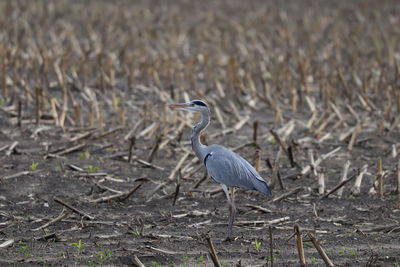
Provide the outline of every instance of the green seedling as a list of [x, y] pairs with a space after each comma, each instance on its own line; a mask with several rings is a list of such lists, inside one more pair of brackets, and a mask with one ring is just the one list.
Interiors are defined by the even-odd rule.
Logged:
[[86, 263], [88, 266], [93, 266], [97, 264], [96, 262], [91, 260], [87, 260]]
[[303, 242], [304, 246], [307, 247], [313, 247], [313, 246], [312, 242], [308, 241]]
[[150, 263], [152, 267], [162, 267], [162, 265], [155, 261], [151, 261]]
[[339, 254], [344, 255], [356, 255], [356, 251], [352, 249], [349, 249], [345, 248], [341, 250], [340, 249]]
[[26, 243], [22, 242], [20, 242], [19, 245], [18, 250], [24, 257], [28, 258], [32, 256], [29, 252], [29, 247]]
[[90, 157], [90, 153], [87, 151], [83, 152], [79, 154], [80, 159], [89, 159]]
[[78, 252], [78, 256], [79, 255], [83, 252], [85, 246], [84, 241], [83, 243], [80, 239], [78, 242], [71, 243], [72, 246], [75, 246]]
[[184, 261], [188, 261], [189, 260], [189, 256], [182, 256], [182, 260]]
[[198, 256], [200, 257], [195, 258], [196, 263], [199, 264], [203, 262], [205, 261], [203, 260], [205, 260], [203, 255]]
[[261, 248], [261, 242], [256, 239], [255, 238], [254, 244], [256, 251], [259, 252]]
[[129, 232], [135, 236], [141, 236], [140, 230], [139, 229], [135, 229], [137, 230], [133, 230]]
[[30, 165], [30, 169], [33, 171], [36, 171], [38, 166], [38, 163], [33, 163]]
[[110, 260], [112, 257], [113, 252], [111, 251], [99, 251], [96, 253], [99, 259], [98, 261], [101, 265], [108, 260]]
[[116, 150], [112, 147], [110, 147], [106, 149], [106, 152], [111, 153], [115, 151]]
[[99, 168], [95, 166], [91, 165], [85, 165], [85, 169], [87, 173], [93, 173], [99, 170]]

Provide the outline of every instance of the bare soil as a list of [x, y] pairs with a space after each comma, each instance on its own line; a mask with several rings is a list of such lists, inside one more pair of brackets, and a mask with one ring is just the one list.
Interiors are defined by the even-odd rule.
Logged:
[[[296, 266], [300, 265], [293, 228], [298, 225], [302, 234], [307, 266], [324, 266], [324, 261], [307, 236], [313, 234], [335, 266], [400, 266], [399, 137], [400, 83], [400, 6], [398, 1], [197, 1], [62, 1], [1, 1], [0, 6], [1, 105], [0, 110], [0, 250], [0, 266], [134, 266], [136, 257], [146, 266], [213, 266], [205, 236], [210, 236], [222, 266], [272, 266]], [[272, 199], [252, 191], [237, 189], [235, 195], [238, 211], [234, 226], [235, 241], [224, 242], [229, 210], [225, 197], [218, 184], [206, 177], [206, 169], [195, 158], [189, 143], [190, 127], [198, 118], [187, 113], [169, 111], [165, 104], [201, 98], [209, 103], [214, 117], [204, 137], [206, 144], [224, 144], [256, 165], [258, 153], [261, 176], [274, 184]], [[322, 198], [339, 183], [347, 160], [350, 164], [347, 178], [355, 177], [366, 167], [359, 191], [354, 188], [355, 178], [343, 186], [342, 197], [335, 192]], [[293, 163], [288, 156], [290, 149], [293, 153]], [[329, 156], [315, 165], [324, 154]], [[277, 179], [278, 174], [282, 181], [283, 189]]]

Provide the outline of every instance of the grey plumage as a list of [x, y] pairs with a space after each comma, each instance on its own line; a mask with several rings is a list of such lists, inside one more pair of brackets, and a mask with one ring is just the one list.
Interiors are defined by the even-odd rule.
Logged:
[[208, 155], [205, 165], [209, 174], [216, 182], [230, 186], [238, 187], [251, 190], [256, 190], [266, 195], [271, 196], [271, 192], [267, 184], [254, 168], [251, 164], [237, 154], [222, 146], [218, 145], [212, 145], [206, 148], [207, 154]]
[[268, 196], [272, 195], [267, 183], [265, 181], [257, 172], [251, 164], [237, 154], [222, 146], [218, 145], [205, 146], [200, 141], [200, 134], [208, 125], [210, 121], [210, 111], [206, 103], [200, 100], [194, 100], [189, 102], [170, 105], [171, 108], [180, 109], [201, 113], [201, 121], [195, 125], [192, 130], [192, 134], [191, 138], [192, 148], [196, 155], [204, 164], [208, 172], [212, 179], [221, 185], [227, 197], [230, 208], [230, 212], [227, 236], [227, 240], [231, 239], [233, 221], [236, 213], [236, 210], [234, 202], [229, 196], [228, 187], [238, 187], [246, 189], [258, 191]]

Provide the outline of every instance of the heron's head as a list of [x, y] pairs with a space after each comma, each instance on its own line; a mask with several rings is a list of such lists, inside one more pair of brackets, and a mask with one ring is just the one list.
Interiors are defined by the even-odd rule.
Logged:
[[193, 100], [191, 101], [186, 103], [182, 103], [172, 104], [168, 106], [172, 109], [177, 109], [190, 111], [195, 112], [200, 112], [209, 111], [209, 109], [207, 105], [204, 101], [200, 100]]

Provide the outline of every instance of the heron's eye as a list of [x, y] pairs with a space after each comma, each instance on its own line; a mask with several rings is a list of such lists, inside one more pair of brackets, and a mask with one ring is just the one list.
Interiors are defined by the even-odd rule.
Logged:
[[207, 107], [205, 103], [201, 101], [197, 100], [196, 100], [192, 102], [198, 106], [200, 106]]

